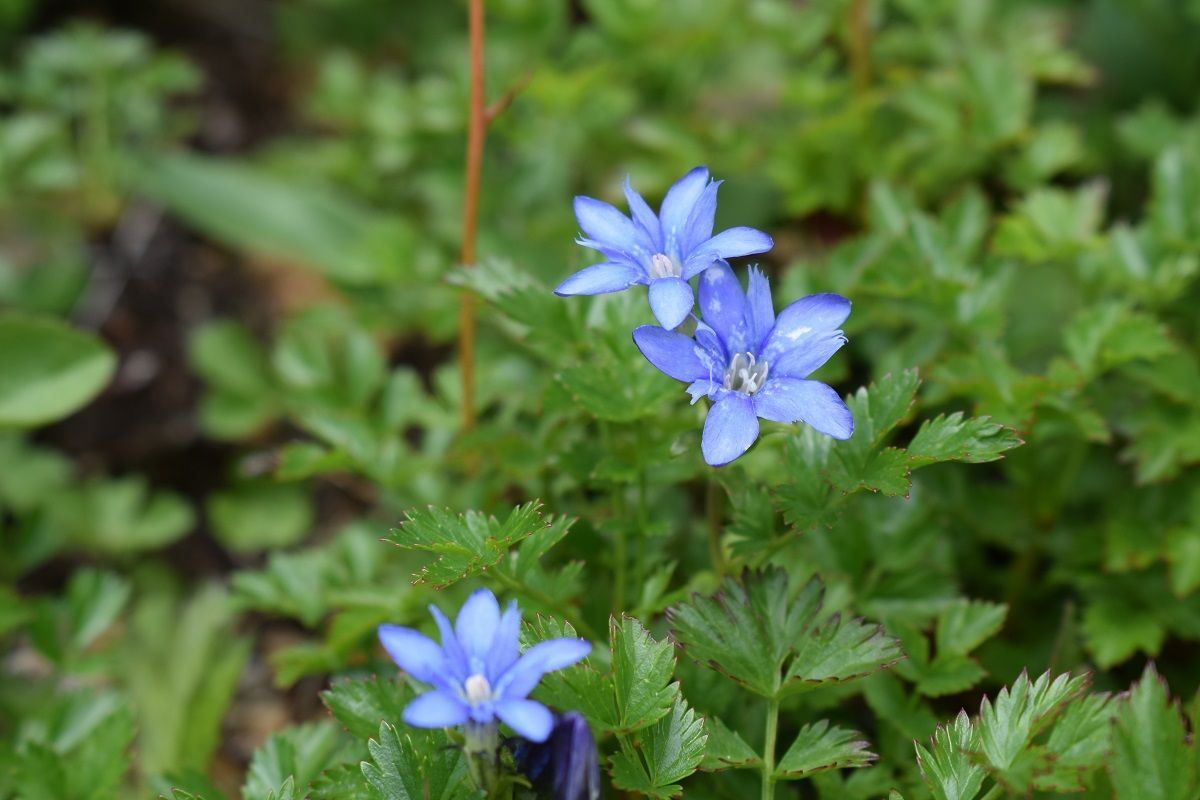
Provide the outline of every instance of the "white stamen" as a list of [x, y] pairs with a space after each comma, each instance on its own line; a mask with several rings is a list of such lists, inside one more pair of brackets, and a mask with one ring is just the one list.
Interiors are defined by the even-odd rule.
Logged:
[[678, 261], [662, 253], [656, 253], [651, 258], [651, 277], [656, 279], [670, 277], [681, 277], [681, 266]]
[[467, 701], [472, 705], [477, 705], [490, 699], [492, 695], [492, 688], [486, 677], [481, 674], [473, 674], [465, 680], [464, 687]]
[[755, 355], [750, 352], [736, 354], [729, 364], [724, 376], [723, 384], [726, 389], [752, 395], [761, 389], [766, 381], [769, 369], [767, 361], [756, 361]]

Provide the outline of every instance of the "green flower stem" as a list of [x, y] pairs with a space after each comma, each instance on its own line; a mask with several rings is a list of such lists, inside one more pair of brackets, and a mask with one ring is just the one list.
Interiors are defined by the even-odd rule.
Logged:
[[500, 783], [500, 761], [498, 754], [500, 743], [498, 729], [495, 723], [487, 724], [468, 723], [464, 729], [464, 753], [467, 760], [469, 773], [473, 784], [490, 798], [496, 797]]
[[762, 775], [761, 800], [774, 800], [774, 782], [775, 756], [779, 709], [780, 704], [778, 698], [771, 698], [768, 702], [768, 707], [765, 724]]
[[722, 505], [721, 488], [715, 479], [710, 478], [706, 490], [706, 514], [708, 526], [708, 541], [711, 559], [714, 571], [719, 575], [724, 575], [727, 568], [720, 539], [721, 535], [721, 515]]

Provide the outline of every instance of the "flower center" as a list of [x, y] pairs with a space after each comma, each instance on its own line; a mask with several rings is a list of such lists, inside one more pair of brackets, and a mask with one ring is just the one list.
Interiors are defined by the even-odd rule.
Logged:
[[731, 361], [725, 373], [723, 384], [726, 389], [752, 395], [759, 391], [765, 383], [768, 375], [768, 363], [764, 361], [757, 361], [753, 353], [746, 352], [736, 354]]
[[485, 676], [481, 674], [474, 674], [467, 678], [464, 684], [464, 688], [467, 700], [472, 706], [477, 705], [491, 699], [492, 695], [492, 688], [489, 682]]
[[651, 258], [651, 265], [650, 272], [652, 278], [680, 277], [682, 270], [681, 266], [677, 260], [661, 253], [656, 253]]

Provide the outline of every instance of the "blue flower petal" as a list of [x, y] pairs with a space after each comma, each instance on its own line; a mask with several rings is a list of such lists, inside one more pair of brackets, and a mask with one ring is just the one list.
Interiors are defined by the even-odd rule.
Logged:
[[577, 196], [574, 200], [574, 210], [580, 226], [588, 238], [603, 246], [633, 252], [644, 243], [640, 242], [639, 232], [633, 221], [613, 206], [605, 202], [585, 196]]
[[695, 304], [691, 286], [682, 278], [660, 278], [652, 281], [649, 288], [649, 302], [655, 317], [663, 328], [671, 330], [679, 326], [687, 317]]
[[759, 436], [759, 425], [752, 400], [748, 395], [735, 392], [723, 392], [709, 410], [703, 430], [701, 446], [706, 463], [712, 466], [720, 466], [728, 463], [744, 454]]
[[693, 169], [684, 176], [669, 189], [662, 203], [659, 216], [662, 230], [663, 243], [666, 255], [676, 258], [682, 258], [681, 247], [686, 231], [687, 223], [694, 207], [708, 183], [709, 175], [707, 167], [701, 166]]
[[392, 625], [380, 625], [378, 629], [378, 637], [384, 648], [399, 667], [421, 682], [432, 683], [445, 671], [445, 658], [442, 648], [430, 638], [411, 628]]
[[748, 269], [749, 275], [747, 294], [747, 301], [750, 311], [750, 317], [754, 331], [753, 350], [759, 351], [775, 323], [775, 317], [769, 283], [765, 274], [756, 267], [752, 266]]
[[680, 240], [680, 256], [685, 259], [691, 252], [711, 238], [717, 205], [717, 192], [722, 181], [714, 181], [707, 185], [701, 193], [694, 206], [689, 216], [682, 236]]
[[564, 280], [554, 291], [558, 296], [591, 295], [620, 291], [637, 283], [646, 282], [644, 269], [622, 264], [607, 262], [587, 267]]
[[677, 380], [689, 382], [708, 377], [709, 371], [697, 354], [695, 341], [681, 333], [652, 325], [644, 325], [634, 329], [633, 338], [636, 345], [649, 362], [663, 373]]
[[517, 662], [498, 681], [494, 688], [495, 694], [505, 700], [524, 698], [531, 692], [545, 673], [569, 666], [584, 658], [591, 651], [591, 644], [584, 640], [563, 638], [540, 642], [525, 652]]
[[442, 647], [445, 657], [446, 670], [455, 683], [460, 684], [470, 675], [470, 667], [466, 654], [458, 640], [450, 622], [437, 606], [430, 604], [429, 609], [438, 627], [442, 643]]
[[634, 221], [641, 229], [649, 241], [651, 252], [661, 252], [663, 248], [661, 228], [658, 217], [651, 209], [639, 193], [634, 190], [628, 175], [623, 183], [623, 189]]
[[694, 405], [702, 397], [711, 396], [719, 388], [720, 384], [706, 378], [694, 382], [689, 385], [686, 390], [691, 396], [691, 404]]
[[765, 419], [780, 422], [805, 422], [818, 431], [837, 439], [849, 439], [853, 432], [853, 420], [850, 410], [837, 392], [827, 385], [819, 382], [787, 378], [769, 378], [765, 386], [752, 397], [756, 413]]
[[700, 321], [694, 334], [700, 357], [702, 362], [713, 371], [714, 376], [722, 374], [730, 358], [730, 354], [711, 327]]
[[462, 724], [468, 720], [469, 709], [466, 703], [450, 693], [436, 690], [418, 696], [404, 709], [402, 717], [405, 722], [415, 727], [428, 728], [448, 727]]
[[[823, 352], [828, 346], [827, 340], [834, 336], [841, 336], [839, 328], [849, 315], [851, 306], [847, 299], [839, 295], [826, 293], [811, 295], [796, 301], [783, 310], [778, 316], [764, 344], [761, 355], [777, 371], [782, 356], [789, 351], [803, 353], [814, 347]], [[808, 359], [800, 358], [801, 363]], [[833, 354], [831, 350], [825, 357]]]
[[520, 613], [514, 600], [501, 616], [487, 659], [487, 676], [490, 682], [494, 682], [515, 663], [519, 655]]
[[753, 344], [753, 331], [745, 293], [729, 265], [722, 262], [714, 265], [701, 274], [699, 281], [699, 304], [704, 322], [713, 329], [724, 345], [727, 353], [731, 355], [747, 351]]
[[492, 592], [486, 589], [479, 589], [471, 594], [461, 608], [455, 622], [455, 633], [471, 664], [471, 673], [482, 670], [485, 666], [488, 654], [494, 640], [500, 620], [500, 611], [498, 602]]
[[846, 343], [847, 339], [839, 330], [819, 335], [815, 338], [807, 335], [799, 347], [786, 351], [770, 363], [771, 374], [780, 377], [797, 378], [801, 379], [806, 378], [826, 362]]
[[539, 743], [546, 741], [553, 728], [553, 715], [546, 707], [534, 701], [521, 699], [500, 701], [495, 707], [496, 715], [519, 735], [532, 742]]
[[773, 245], [773, 239], [764, 232], [748, 227], [734, 227], [721, 232], [699, 246], [689, 254], [683, 264], [682, 275], [685, 279], [689, 279], [719, 260], [767, 252]]

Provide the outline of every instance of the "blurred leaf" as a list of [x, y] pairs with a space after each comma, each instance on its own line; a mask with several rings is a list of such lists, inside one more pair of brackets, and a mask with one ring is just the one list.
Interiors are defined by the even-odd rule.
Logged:
[[0, 426], [35, 427], [69, 416], [95, 397], [110, 381], [116, 369], [116, 358], [100, 340], [89, 334], [73, 329], [54, 319], [4, 312], [0, 316]]
[[411, 233], [400, 221], [379, 216], [336, 191], [274, 176], [249, 165], [192, 155], [174, 154], [143, 158], [130, 175], [132, 185], [218, 240], [314, 269], [330, 278], [351, 285], [371, 285], [395, 280], [401, 273], [399, 261], [411, 246]]
[[298, 542], [307, 534], [313, 523], [313, 512], [306, 486], [261, 481], [213, 494], [207, 500], [208, 515], [216, 537], [229, 549], [241, 553], [284, 547]]

